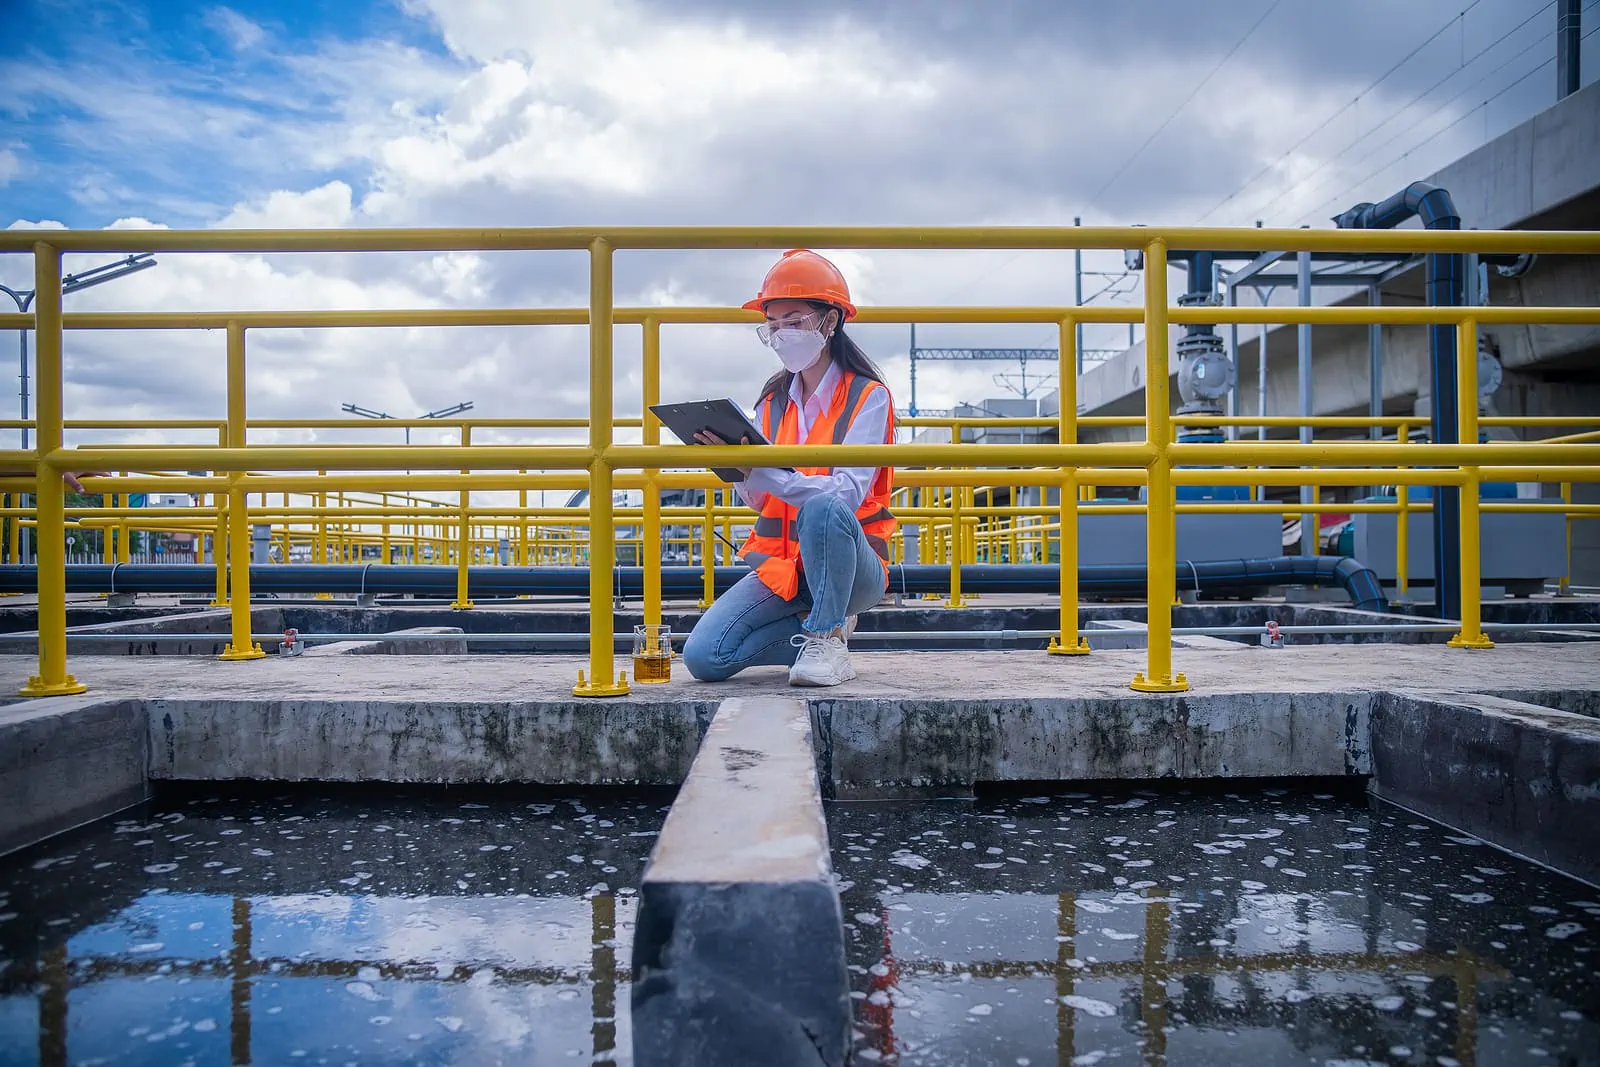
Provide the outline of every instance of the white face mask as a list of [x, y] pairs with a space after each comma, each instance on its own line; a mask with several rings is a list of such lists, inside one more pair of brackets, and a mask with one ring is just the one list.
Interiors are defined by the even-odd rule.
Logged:
[[792, 373], [799, 373], [813, 366], [821, 357], [826, 341], [825, 335], [819, 330], [782, 328], [772, 332], [770, 344], [786, 369]]

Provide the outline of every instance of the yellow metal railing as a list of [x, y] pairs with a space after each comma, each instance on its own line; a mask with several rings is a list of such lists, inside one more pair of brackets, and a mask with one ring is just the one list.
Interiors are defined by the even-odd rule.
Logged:
[[[1600, 233], [1578, 232], [1286, 230], [1098, 227], [840, 228], [724, 228], [264, 231], [11, 231], [0, 233], [0, 252], [32, 252], [38, 298], [32, 315], [0, 314], [0, 328], [33, 328], [38, 334], [38, 411], [35, 449], [0, 452], [0, 464], [37, 473], [39, 672], [24, 690], [30, 696], [83, 690], [66, 670], [63, 470], [212, 471], [207, 477], [137, 475], [89, 481], [90, 492], [182, 491], [214, 494], [220, 542], [233, 545], [227, 594], [235, 615], [229, 658], [255, 658], [248, 622], [248, 498], [259, 494], [405, 490], [457, 493], [458, 604], [467, 606], [465, 565], [472, 555], [468, 493], [586, 485], [592, 621], [589, 660], [574, 692], [585, 697], [624, 694], [627, 680], [615, 671], [610, 599], [616, 548], [614, 486], [644, 488], [643, 542], [659, 543], [661, 510], [655, 488], [709, 485], [701, 465], [741, 462], [737, 450], [661, 445], [653, 417], [642, 417], [640, 444], [618, 443], [613, 405], [613, 331], [618, 324], [642, 326], [646, 403], [659, 397], [660, 329], [667, 325], [751, 322], [756, 316], [730, 308], [614, 307], [612, 266], [617, 250], [743, 248], [1144, 249], [1144, 308], [1006, 307], [890, 307], [862, 309], [860, 322], [1053, 323], [1059, 327], [1062, 393], [1055, 444], [996, 445], [961, 443], [959, 429], [985, 420], [952, 420], [952, 443], [855, 446], [769, 446], [763, 461], [783, 465], [907, 466], [906, 483], [957, 487], [1040, 484], [1060, 487], [1061, 632], [1052, 652], [1086, 652], [1078, 631], [1075, 544], [1080, 487], [1099, 484], [1146, 485], [1149, 622], [1146, 667], [1130, 683], [1142, 692], [1180, 692], [1188, 682], [1173, 670], [1170, 606], [1175, 597], [1174, 485], [1462, 485], [1461, 646], [1483, 647], [1478, 592], [1478, 482], [1492, 480], [1570, 483], [1600, 480], [1600, 447], [1589, 433], [1558, 442], [1477, 442], [1475, 333], [1480, 324], [1600, 324], [1600, 309], [1588, 307], [1169, 307], [1167, 249], [1584, 254], [1600, 253]], [[1073, 344], [1077, 324], [1138, 322], [1151, 338], [1166, 338], [1171, 325], [1228, 323], [1454, 325], [1458, 332], [1459, 444], [1241, 441], [1200, 444], [1177, 443], [1169, 395], [1169, 345], [1147, 346], [1143, 442], [1079, 444]], [[459, 446], [249, 445], [244, 373], [250, 329], [588, 325], [591, 403], [582, 445], [471, 444], [467, 423]], [[62, 252], [310, 252], [314, 251], [586, 250], [590, 282], [589, 308], [327, 311], [62, 313]], [[219, 428], [220, 444], [64, 448], [61, 359], [64, 329], [223, 329], [227, 332], [228, 416], [221, 424], [195, 419], [194, 429]], [[970, 550], [962, 495], [951, 494], [950, 557], [957, 562]], [[646, 613], [659, 612], [660, 553], [645, 552]], [[958, 564], [953, 564], [952, 602], [960, 601]], [[1238, 469], [1176, 470], [1191, 463]]]

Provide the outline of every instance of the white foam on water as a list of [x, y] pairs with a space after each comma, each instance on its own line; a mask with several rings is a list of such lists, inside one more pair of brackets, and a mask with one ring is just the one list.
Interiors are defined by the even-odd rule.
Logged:
[[1116, 1010], [1112, 1005], [1104, 1001], [1079, 995], [1066, 995], [1059, 998], [1062, 1003], [1092, 1017], [1101, 1018], [1109, 1018], [1115, 1016]]

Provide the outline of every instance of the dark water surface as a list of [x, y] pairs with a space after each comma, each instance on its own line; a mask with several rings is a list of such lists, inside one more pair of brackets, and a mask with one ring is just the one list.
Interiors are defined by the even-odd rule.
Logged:
[[[931, 1065], [1255, 1064], [1600, 1065], [1600, 893], [1399, 810], [1328, 796], [1271, 791], [1242, 794], [1084, 794], [828, 806], [856, 999], [856, 1062]], [[628, 1064], [628, 966], [638, 883], [669, 797], [615, 794], [533, 798], [514, 795], [217, 795], [169, 798], [0, 861], [0, 1064]]]
[[519, 1064], [631, 1062], [627, 973], [638, 883], [670, 796], [484, 799], [484, 803], [438, 794], [409, 798], [232, 797], [223, 791], [212, 797], [160, 801], [0, 861], [0, 1064]]
[[832, 804], [828, 816], [843, 898], [857, 1019], [856, 1061], [910, 1065], [1318, 1065], [1413, 1064], [1417, 1065], [1600, 1064], [1600, 892], [1397, 809], [1349, 799], [1271, 791], [1246, 795], [1078, 794], [946, 802]]

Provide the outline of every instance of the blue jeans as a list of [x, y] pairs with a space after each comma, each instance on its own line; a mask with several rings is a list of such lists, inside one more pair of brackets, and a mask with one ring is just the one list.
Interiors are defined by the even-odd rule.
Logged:
[[692, 676], [703, 681], [721, 681], [750, 666], [792, 666], [799, 652], [790, 642], [797, 633], [827, 634], [843, 626], [848, 615], [855, 615], [881, 602], [887, 584], [881, 559], [872, 548], [853, 512], [838, 497], [818, 496], [806, 501], [797, 511], [796, 533], [802, 566], [803, 584], [795, 599], [786, 601], [771, 591], [754, 573], [747, 574], [704, 613], [690, 634], [683, 649], [683, 661]]

